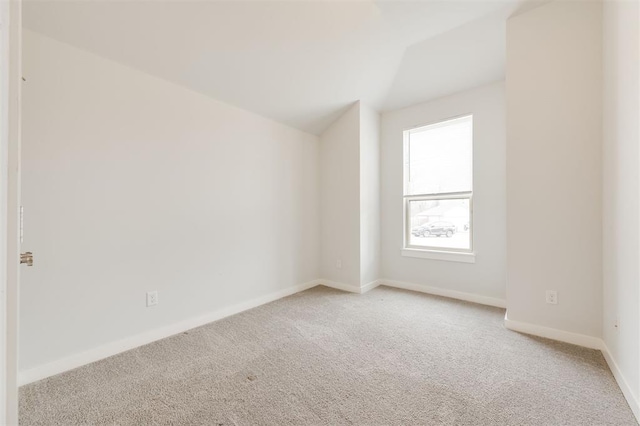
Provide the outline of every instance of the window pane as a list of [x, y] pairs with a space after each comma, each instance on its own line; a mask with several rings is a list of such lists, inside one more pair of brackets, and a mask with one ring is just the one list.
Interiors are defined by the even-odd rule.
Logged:
[[406, 187], [407, 195], [465, 192], [472, 190], [472, 116], [452, 120], [408, 131], [408, 181]]
[[410, 225], [408, 238], [410, 246], [426, 247], [442, 249], [458, 249], [471, 250], [470, 205], [469, 199], [454, 199], [452, 200], [431, 200], [409, 201], [409, 219]]

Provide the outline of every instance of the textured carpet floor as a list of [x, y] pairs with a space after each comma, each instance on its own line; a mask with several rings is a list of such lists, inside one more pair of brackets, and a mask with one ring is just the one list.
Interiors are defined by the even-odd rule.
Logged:
[[503, 328], [504, 310], [383, 287], [359, 295], [319, 287], [187, 332], [21, 388], [20, 425], [89, 425], [100, 424], [135, 425], [343, 425], [637, 425], [600, 352], [515, 333]]

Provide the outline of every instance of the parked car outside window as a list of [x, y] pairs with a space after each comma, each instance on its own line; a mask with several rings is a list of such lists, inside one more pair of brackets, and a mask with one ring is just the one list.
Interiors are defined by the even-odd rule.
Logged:
[[457, 229], [453, 223], [441, 221], [437, 221], [439, 222], [427, 223], [412, 229], [412, 234], [418, 237], [441, 236], [452, 237], [455, 233]]

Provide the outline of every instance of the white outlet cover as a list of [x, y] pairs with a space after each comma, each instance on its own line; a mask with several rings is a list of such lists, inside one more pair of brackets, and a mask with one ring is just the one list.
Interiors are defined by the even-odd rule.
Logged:
[[547, 290], [546, 293], [546, 303], [551, 304], [558, 304], [558, 300], [557, 291], [551, 290]]
[[147, 307], [154, 306], [158, 304], [158, 292], [156, 291], [150, 291], [152, 292], [147, 292], [146, 296]]

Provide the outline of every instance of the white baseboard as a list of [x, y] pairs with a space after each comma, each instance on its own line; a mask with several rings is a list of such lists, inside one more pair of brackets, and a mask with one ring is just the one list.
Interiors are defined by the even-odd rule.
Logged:
[[324, 279], [321, 279], [317, 281], [321, 285], [348, 292], [355, 293], [360, 293], [360, 287], [350, 284], [343, 283]]
[[528, 323], [510, 320], [506, 313], [504, 322], [505, 328], [514, 331], [546, 338], [589, 348], [596, 349], [601, 351], [615, 379], [638, 422], [640, 422], [640, 402], [637, 396], [624, 377], [616, 362], [604, 341], [600, 338], [551, 328]]
[[362, 286], [361, 288], [361, 292], [362, 294], [367, 292], [381, 285], [381, 281], [380, 280], [376, 280]]
[[271, 302], [314, 287], [320, 284], [321, 279], [308, 282], [281, 290], [197, 317], [192, 318], [173, 324], [146, 332], [113, 342], [39, 366], [19, 372], [18, 379], [19, 386], [27, 384], [89, 364], [106, 358], [153, 342], [212, 322]]
[[510, 330], [532, 335], [568, 343], [588, 348], [601, 350], [603, 345], [602, 339], [596, 337], [570, 332], [524, 322], [515, 321], [508, 318], [508, 313], [505, 314], [504, 324], [506, 328]]
[[506, 301], [502, 299], [485, 296], [453, 290], [434, 287], [418, 284], [386, 279], [380, 279], [378, 285], [382, 285], [392, 287], [419, 292], [440, 296], [466, 301], [491, 306], [501, 308], [506, 308]]
[[361, 286], [333, 281], [325, 279], [317, 280], [317, 283], [325, 286], [340, 290], [359, 294], [363, 294], [380, 285], [380, 280], [376, 280]]
[[638, 397], [629, 385], [618, 366], [605, 343], [602, 340], [602, 346], [601, 351], [611, 371], [637, 420], [640, 424], [640, 402]]

